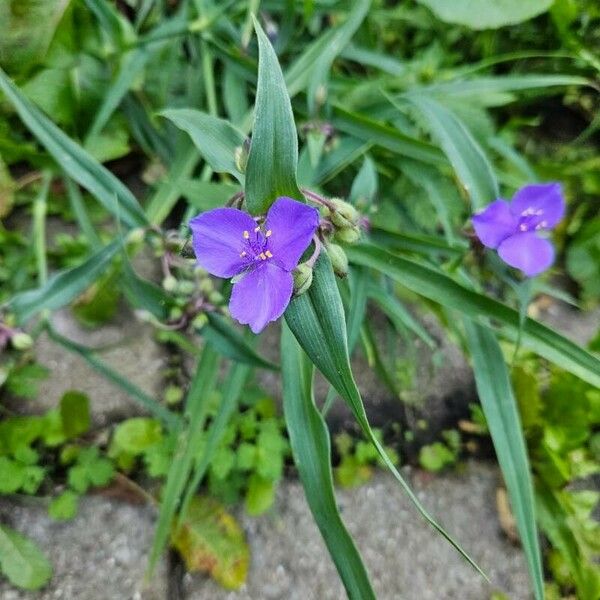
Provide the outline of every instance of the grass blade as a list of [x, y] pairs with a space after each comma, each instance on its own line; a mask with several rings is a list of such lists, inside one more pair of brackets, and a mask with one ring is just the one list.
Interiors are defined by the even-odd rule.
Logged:
[[144, 227], [147, 223], [144, 212], [133, 194], [109, 171], [88, 154], [84, 149], [68, 137], [22, 94], [1, 68], [0, 71], [0, 88], [14, 107], [23, 122], [67, 174], [91, 193], [105, 208], [108, 212], [131, 227]]
[[465, 326], [469, 351], [473, 362], [473, 369], [478, 393], [510, 498], [512, 510], [515, 516], [535, 593], [536, 600], [544, 600], [544, 582], [539, 544], [536, 526], [534, 496], [529, 463], [519, 415], [509, 375], [500, 346], [494, 334], [483, 327], [465, 319]]
[[325, 423], [314, 403], [312, 389], [313, 367], [288, 328], [283, 325], [281, 346], [283, 383], [284, 390], [283, 397], [284, 413], [293, 454], [311, 511], [323, 537], [350, 599], [355, 600], [375, 599], [367, 573], [357, 550], [339, 515], [334, 494], [329, 433]]
[[258, 80], [255, 107], [255, 117], [252, 132], [252, 142], [248, 160], [246, 175], [245, 197], [248, 210], [253, 214], [265, 213], [278, 196], [289, 196], [300, 201], [305, 201], [296, 183], [296, 176], [298, 157], [298, 139], [290, 100], [278, 60], [272, 45], [256, 20], [255, 27], [259, 48]]
[[103, 274], [115, 255], [120, 249], [120, 241], [114, 241], [76, 267], [56, 273], [48, 279], [45, 285], [40, 288], [19, 293], [12, 298], [8, 306], [15, 315], [20, 324], [24, 323], [44, 309], [53, 310], [63, 307], [69, 303], [91, 285], [99, 276]]
[[[352, 262], [376, 269], [416, 293], [451, 309], [456, 310], [490, 328], [499, 329], [501, 333], [513, 341], [517, 339], [520, 325], [518, 312], [495, 300], [464, 287], [443, 273], [410, 260], [390, 253], [373, 245], [363, 244], [345, 249]], [[527, 317], [523, 325], [522, 344], [534, 352], [593, 385], [600, 386], [600, 360], [563, 336], [534, 320]]]
[[367, 439], [372, 442], [386, 466], [393, 474], [407, 495], [428, 523], [450, 542], [469, 563], [485, 577], [482, 571], [460, 546], [432, 517], [421, 504], [388, 456], [380, 442], [374, 434], [368, 422], [360, 393], [357, 387], [350, 367], [344, 311], [330, 261], [326, 254], [322, 252], [314, 268], [313, 283], [307, 292], [292, 300], [285, 314], [286, 321], [303, 349], [348, 405]]

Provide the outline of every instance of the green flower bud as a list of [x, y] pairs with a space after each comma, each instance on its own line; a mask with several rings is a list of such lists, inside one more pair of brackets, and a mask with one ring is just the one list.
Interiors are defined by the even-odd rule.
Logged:
[[208, 299], [210, 303], [214, 305], [218, 305], [222, 303], [224, 299], [222, 294], [221, 293], [217, 291], [213, 291], [208, 295]]
[[250, 141], [247, 137], [242, 146], [236, 147], [234, 153], [234, 159], [236, 168], [242, 173], [245, 173], [249, 156], [250, 146]]
[[196, 285], [190, 281], [181, 281], [177, 283], [176, 288], [177, 293], [188, 296], [193, 294], [196, 289]]
[[169, 320], [179, 320], [183, 315], [183, 311], [181, 308], [177, 307], [172, 307], [169, 312]]
[[348, 203], [339, 199], [335, 198], [330, 200], [334, 208], [331, 215], [331, 220], [333, 224], [342, 229], [354, 227], [358, 224], [359, 214], [355, 207]]
[[176, 278], [174, 276], [170, 275], [166, 277], [165, 277], [162, 282], [162, 286], [165, 291], [172, 292], [176, 289], [178, 283]]
[[15, 349], [20, 350], [24, 350], [29, 349], [33, 345], [33, 341], [31, 337], [27, 334], [22, 332], [18, 332], [11, 337], [11, 344]]
[[208, 278], [206, 279], [201, 280], [198, 286], [199, 290], [202, 294], [207, 295], [214, 291], [214, 284], [212, 280]]
[[312, 283], [313, 277], [313, 270], [311, 266], [306, 263], [303, 263], [298, 265], [293, 272], [294, 284], [294, 295], [298, 296], [307, 291]]
[[208, 322], [208, 318], [206, 314], [204, 313], [200, 313], [193, 319], [192, 324], [193, 328], [197, 331], [200, 331]]
[[328, 244], [326, 250], [331, 261], [334, 272], [340, 277], [345, 277], [348, 273], [348, 259], [346, 254], [340, 246], [336, 244]]
[[144, 228], [134, 228], [128, 233], [127, 238], [127, 242], [133, 244], [142, 242], [144, 240], [145, 232]]
[[355, 226], [356, 227], [342, 229], [338, 230], [335, 234], [335, 239], [340, 242], [347, 244], [352, 244], [359, 240], [361, 234], [359, 228]]

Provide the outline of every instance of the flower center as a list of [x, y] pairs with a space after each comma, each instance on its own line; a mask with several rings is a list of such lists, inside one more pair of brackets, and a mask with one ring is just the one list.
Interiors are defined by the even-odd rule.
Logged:
[[530, 207], [521, 212], [519, 219], [518, 230], [521, 232], [527, 232], [533, 230], [543, 229], [547, 227], [547, 221], [542, 219], [544, 212], [542, 209], [537, 209]]
[[240, 254], [240, 258], [246, 258], [250, 261], [265, 261], [273, 257], [272, 253], [268, 248], [268, 238], [272, 235], [272, 231], [270, 229], [263, 233], [259, 225], [252, 232], [245, 230], [243, 233], [243, 248]]

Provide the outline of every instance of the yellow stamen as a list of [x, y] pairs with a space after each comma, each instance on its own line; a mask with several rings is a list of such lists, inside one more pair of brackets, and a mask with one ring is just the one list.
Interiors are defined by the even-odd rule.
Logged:
[[272, 230], [269, 229], [265, 234], [265, 237], [270, 237], [272, 234]]
[[261, 260], [266, 260], [267, 257], [266, 257], [265, 253], [260, 253], [259, 258], [260, 256]]
[[244, 239], [249, 239], [250, 235], [249, 237], [249, 233], [246, 229], [244, 232], [243, 230], [243, 235]]
[[265, 253], [268, 258], [272, 258], [273, 255], [272, 254], [268, 249]]
[[256, 232], [260, 231], [260, 226], [257, 226], [254, 230], [254, 232]]
[[242, 251], [240, 254], [240, 257], [245, 257], [247, 255], [246, 251]]

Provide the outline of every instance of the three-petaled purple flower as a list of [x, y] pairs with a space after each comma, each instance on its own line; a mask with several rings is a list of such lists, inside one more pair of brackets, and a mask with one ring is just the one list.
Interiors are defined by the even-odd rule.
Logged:
[[225, 278], [235, 278], [229, 305], [231, 315], [242, 324], [249, 324], [254, 333], [259, 333], [269, 322], [277, 319], [282, 315], [290, 301], [293, 290], [293, 271], [310, 243], [319, 223], [319, 214], [316, 209], [287, 197], [280, 197], [272, 204], [261, 227], [249, 214], [234, 208], [219, 208], [205, 212], [192, 219], [189, 224], [193, 235], [193, 246], [199, 265], [215, 276]]
[[491, 203], [481, 212], [473, 216], [472, 220], [476, 234], [484, 246], [497, 250], [501, 259], [509, 265], [521, 270], [528, 278], [537, 275], [549, 268], [554, 260], [554, 247], [550, 241], [538, 235], [537, 233], [553, 229], [564, 216], [565, 204], [560, 183], [526, 185], [517, 191], [510, 202], [500, 199]]

